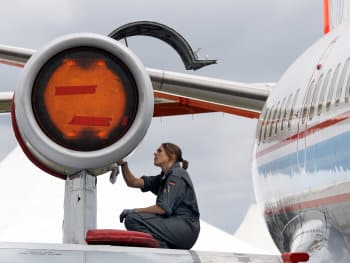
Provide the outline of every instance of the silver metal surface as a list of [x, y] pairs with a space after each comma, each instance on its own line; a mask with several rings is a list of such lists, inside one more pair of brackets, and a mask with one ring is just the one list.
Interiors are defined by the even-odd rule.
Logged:
[[97, 225], [97, 191], [96, 186], [97, 178], [85, 171], [82, 171], [66, 178], [65, 185], [64, 212], [63, 237], [63, 243], [78, 244], [86, 244], [85, 238], [86, 236], [86, 232], [91, 229], [96, 229]]
[[0, 113], [4, 113], [12, 111], [11, 110], [12, 101], [14, 93], [15, 92], [0, 92]]
[[[275, 84], [273, 83], [256, 83], [248, 84], [198, 76], [148, 68], [147, 71], [151, 79], [154, 90], [178, 96], [186, 97], [241, 109], [257, 113], [260, 113], [265, 102]], [[24, 66], [26, 62], [35, 52], [34, 50], [3, 46], [0, 45], [0, 63], [5, 60], [11, 63]], [[6, 112], [10, 110], [6, 105], [9, 101], [5, 99], [0, 99], [0, 112]]]
[[[41, 50], [33, 55], [30, 60], [26, 63], [22, 77], [18, 83], [14, 98], [15, 102], [15, 115], [19, 132], [31, 152], [42, 164], [59, 173], [65, 175], [69, 175], [84, 169], [88, 169], [90, 173], [97, 175], [105, 172], [109, 170], [109, 166], [124, 158], [132, 152], [143, 138], [149, 128], [152, 118], [154, 105], [152, 84], [146, 71], [140, 60], [127, 48], [110, 38], [95, 34], [86, 34], [75, 34], [64, 36], [53, 41]], [[34, 115], [34, 111], [32, 107], [32, 93], [33, 85], [36, 80], [37, 75], [50, 58], [67, 49], [80, 46], [86, 46], [95, 47], [108, 52], [123, 61], [131, 73], [135, 81], [138, 92], [138, 108], [137, 113], [128, 131], [117, 141], [111, 145], [95, 151], [77, 151], [71, 150], [59, 145], [48, 137], [39, 126]]]
[[31, 56], [36, 52], [35, 50], [8, 46], [0, 45], [0, 63], [8, 64], [13, 65], [20, 66], [24, 66], [24, 65]]
[[0, 262], [23, 263], [44, 263], [48, 262], [53, 263], [94, 263], [137, 262], [156, 263], [160, 262], [173, 263], [187, 262], [204, 263], [220, 262], [223, 263], [227, 262], [234, 263], [250, 262], [259, 263], [276, 263], [281, 262], [280, 256], [272, 255], [258, 255], [234, 253], [214, 252], [209, 252], [169, 249], [141, 248], [113, 246], [88, 245], [62, 244], [32, 244], [10, 243], [0, 243]]
[[274, 85], [273, 83], [249, 84], [235, 82], [218, 79], [197, 76], [153, 69], [146, 69], [150, 75], [154, 90], [174, 95], [215, 103], [260, 113], [264, 104]]
[[[340, 65], [343, 76], [349, 81], [349, 72], [346, 66], [349, 56], [350, 34], [350, 25], [349, 23], [331, 32], [317, 42], [298, 58], [283, 75], [267, 101], [265, 111], [258, 123], [253, 155], [252, 171], [257, 203], [261, 208], [270, 233], [276, 245], [281, 252], [298, 251], [304, 251], [309, 253], [311, 257], [309, 262], [345, 263], [349, 262], [350, 248], [350, 164], [349, 160], [350, 152], [350, 105], [346, 97], [349, 82], [335, 81], [337, 74], [332, 75], [333, 80], [331, 85], [323, 85], [327, 90], [327, 94], [336, 97], [339, 93], [339, 101], [333, 98], [327, 108], [327, 100], [321, 100], [322, 109], [317, 115], [312, 109], [311, 99], [308, 104], [308, 96], [315, 96], [313, 83]], [[294, 112], [289, 128], [285, 117], [281, 114], [276, 114], [279, 103], [288, 98], [289, 94], [298, 94], [292, 107]], [[265, 113], [269, 111], [275, 113], [267, 118]], [[324, 77], [322, 83], [327, 83]]]

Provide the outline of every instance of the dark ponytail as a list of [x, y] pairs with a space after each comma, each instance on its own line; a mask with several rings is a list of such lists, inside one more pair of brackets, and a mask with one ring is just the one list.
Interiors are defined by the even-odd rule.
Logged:
[[183, 169], [187, 170], [189, 163], [187, 160], [182, 160], [181, 163], [182, 161], [182, 165]]

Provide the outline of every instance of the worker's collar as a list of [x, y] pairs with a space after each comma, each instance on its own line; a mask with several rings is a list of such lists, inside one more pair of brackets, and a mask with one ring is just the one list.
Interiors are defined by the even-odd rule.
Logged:
[[181, 167], [179, 162], [175, 162], [173, 166], [172, 165], [166, 173], [165, 174], [162, 170], [161, 175], [161, 179], [164, 180], [168, 175], [172, 173], [172, 172], [175, 168], [179, 168]]

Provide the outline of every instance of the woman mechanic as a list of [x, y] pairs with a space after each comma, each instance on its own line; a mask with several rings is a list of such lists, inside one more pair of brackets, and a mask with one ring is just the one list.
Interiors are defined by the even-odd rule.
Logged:
[[120, 215], [120, 221], [124, 223], [127, 230], [139, 231], [152, 234], [153, 237], [158, 240], [161, 248], [189, 249], [193, 246], [197, 239], [200, 231], [199, 213], [196, 196], [192, 182], [186, 170], [188, 166], [188, 162], [182, 158], [182, 151], [178, 146], [172, 143], [163, 143], [154, 154], [154, 165], [161, 168], [161, 174], [154, 176], [142, 176], [141, 178], [135, 177], [129, 168], [127, 162], [121, 161], [119, 162], [125, 182], [130, 187], [140, 188], [144, 192], [150, 191], [157, 195], [156, 204], [145, 208], [125, 209]]

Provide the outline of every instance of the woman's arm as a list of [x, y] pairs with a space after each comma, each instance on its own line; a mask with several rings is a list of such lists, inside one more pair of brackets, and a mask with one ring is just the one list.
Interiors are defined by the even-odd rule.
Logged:
[[136, 207], [135, 212], [139, 213], [143, 213], [158, 214], [162, 215], [166, 213], [164, 209], [161, 207], [157, 205], [152, 205], [154, 206], [151, 206], [143, 208], [137, 208]]
[[144, 185], [144, 180], [140, 178], [135, 177], [132, 173], [128, 167], [128, 163], [123, 161], [121, 161], [117, 164], [121, 166], [122, 172], [123, 177], [126, 183], [129, 187], [140, 188], [142, 188]]

